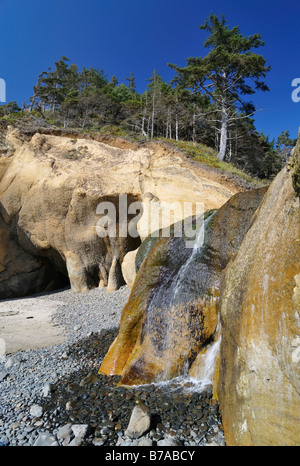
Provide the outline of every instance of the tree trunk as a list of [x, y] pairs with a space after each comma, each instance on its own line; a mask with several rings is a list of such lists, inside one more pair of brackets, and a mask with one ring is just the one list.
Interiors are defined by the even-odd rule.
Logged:
[[166, 127], [166, 131], [165, 136], [166, 140], [168, 138], [169, 124], [169, 108], [168, 111], [167, 116]]
[[196, 127], [195, 123], [196, 117], [195, 112], [193, 113], [192, 126], [192, 140], [195, 145], [196, 139]]
[[35, 102], [36, 98], [35, 94], [31, 99], [30, 97], [30, 104], [28, 108], [28, 111], [31, 113], [33, 109]]
[[142, 117], [142, 121], [141, 132], [143, 136], [145, 133], [144, 127], [145, 125], [145, 116]]
[[82, 125], [82, 130], [84, 130], [87, 120], [87, 115], [88, 117], [87, 112], [86, 110], [84, 117]]
[[67, 113], [64, 117], [64, 124], [63, 129], [66, 129], [68, 125], [68, 116], [69, 118], [68, 111]]
[[175, 138], [177, 142], [179, 139], [179, 130], [178, 113], [178, 94], [176, 94], [176, 98], [175, 115]]
[[215, 132], [215, 150], [218, 151], [219, 147], [219, 132], [217, 131], [219, 131], [216, 127]]
[[151, 130], [151, 140], [154, 136], [154, 125], [155, 109], [155, 90], [153, 93], [152, 111], [152, 115]]
[[142, 119], [142, 126], [141, 130], [142, 134], [148, 142], [148, 133], [145, 132], [145, 116], [143, 116]]
[[223, 105], [222, 112], [222, 119], [221, 130], [220, 143], [218, 156], [219, 160], [223, 161], [225, 159], [227, 143], [227, 135], [228, 119], [226, 110], [224, 106]]
[[176, 136], [175, 134], [176, 140], [177, 141], [179, 140], [178, 133], [178, 115], [176, 112], [176, 119], [175, 126], [175, 130]]
[[167, 114], [166, 129], [166, 138], [167, 140], [169, 136], [170, 139], [172, 139], [172, 135], [171, 120], [171, 113], [170, 108], [169, 106]]
[[230, 162], [232, 158], [232, 137], [230, 132], [229, 134], [229, 151], [228, 160], [226, 161]]

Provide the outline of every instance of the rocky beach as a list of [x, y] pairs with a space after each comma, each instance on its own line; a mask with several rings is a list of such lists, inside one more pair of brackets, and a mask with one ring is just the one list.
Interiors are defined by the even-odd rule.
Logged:
[[[299, 314], [300, 304], [299, 173], [300, 141], [294, 148], [288, 162], [267, 186], [247, 185], [235, 177], [197, 162], [166, 142], [137, 143], [128, 140], [57, 130], [19, 128], [7, 125], [1, 133], [0, 144], [0, 370], [0, 446], [42, 446], [165, 447], [299, 445]], [[185, 203], [194, 208], [200, 203], [206, 210], [186, 216]]]
[[[0, 446], [154, 446], [225, 446], [218, 403], [212, 399], [211, 387], [202, 387], [183, 377], [176, 379], [172, 382], [128, 387], [116, 386], [120, 378], [116, 376], [111, 377], [97, 374], [101, 363], [118, 332], [121, 312], [129, 296], [127, 285], [112, 293], [97, 288], [84, 293], [76, 293], [67, 288], [53, 292], [30, 296], [31, 302], [38, 302], [41, 315], [44, 308], [52, 304], [51, 327], [57, 330], [61, 342], [42, 347], [17, 351], [2, 355], [0, 359]], [[127, 427], [134, 422], [133, 409], [138, 406], [144, 409], [147, 420], [145, 425], [137, 419], [137, 428], [133, 430]], [[29, 298], [5, 301], [13, 318], [12, 308], [22, 309], [22, 302]], [[36, 335], [32, 334], [31, 339], [33, 348]], [[34, 322], [33, 315], [29, 321]]]

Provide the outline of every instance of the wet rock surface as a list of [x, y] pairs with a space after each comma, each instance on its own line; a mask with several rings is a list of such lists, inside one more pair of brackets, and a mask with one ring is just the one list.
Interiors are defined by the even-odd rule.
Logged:
[[[46, 446], [50, 445], [73, 446], [180, 446], [225, 445], [218, 404], [212, 398], [211, 389], [202, 390], [184, 384], [183, 380], [164, 384], [127, 387], [117, 386], [120, 377], [110, 377], [98, 374], [99, 367], [109, 347], [118, 333], [121, 311], [128, 297], [128, 287], [123, 287], [112, 295], [98, 289], [82, 294], [73, 293], [68, 290], [53, 294], [53, 299], [64, 298], [64, 303], [57, 311], [53, 318], [55, 325], [64, 325], [67, 340], [62, 344], [42, 349], [25, 351], [0, 357], [0, 371], [7, 375], [0, 381], [0, 444], [10, 446]], [[150, 414], [150, 427], [138, 438], [130, 438], [126, 433], [133, 410], [138, 404], [146, 406]]]

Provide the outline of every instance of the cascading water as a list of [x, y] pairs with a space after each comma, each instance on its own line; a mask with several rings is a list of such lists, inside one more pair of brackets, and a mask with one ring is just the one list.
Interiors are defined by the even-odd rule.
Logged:
[[167, 387], [171, 391], [182, 390], [186, 392], [202, 392], [213, 385], [213, 378], [216, 366], [217, 357], [219, 352], [221, 341], [221, 327], [219, 321], [215, 333], [212, 343], [206, 349], [205, 353], [199, 355], [197, 359], [197, 366], [192, 375], [189, 375], [189, 366], [187, 362], [184, 366], [182, 373], [170, 380], [166, 380], [155, 382], [154, 385], [163, 388]]
[[[175, 390], [179, 388], [189, 390], [201, 391], [212, 385], [212, 379], [214, 372], [216, 360], [220, 345], [221, 338], [220, 333], [220, 323], [218, 317], [218, 322], [214, 336], [205, 353], [199, 357], [199, 369], [192, 378], [189, 374], [190, 365], [187, 358], [178, 371], [178, 376], [168, 380], [168, 375], [171, 364], [166, 363], [164, 372], [154, 384], [161, 386], [168, 385], [171, 390]], [[194, 245], [190, 254], [181, 265], [175, 276], [171, 275], [167, 283], [164, 284], [165, 295], [171, 298], [168, 308], [170, 309], [186, 299], [187, 293], [185, 293], [187, 284], [191, 279], [195, 263], [201, 263], [201, 259], [206, 247], [205, 240], [207, 227], [210, 223], [216, 211], [213, 211], [201, 219], [200, 227], [197, 232]], [[176, 331], [175, 327], [177, 323], [173, 315], [170, 311], [165, 318], [165, 326], [167, 330], [163, 336], [162, 348], [166, 355], [171, 348], [176, 351], [176, 344], [173, 343], [176, 338]], [[155, 310], [155, 303], [154, 299], [148, 309], [147, 317], [148, 321], [151, 319], [152, 314]]]
[[215, 213], [213, 210], [205, 219], [203, 215], [200, 220], [201, 224], [199, 229], [196, 235], [195, 242], [190, 255], [186, 262], [180, 268], [175, 281], [174, 288], [174, 298], [176, 298], [182, 284], [187, 271], [188, 271], [190, 264], [194, 261], [196, 257], [200, 255], [204, 247], [205, 233], [206, 228], [208, 224], [211, 220]]
[[200, 365], [206, 368], [202, 380], [210, 380], [217, 344], [213, 345], [219, 335], [218, 322], [218, 307], [220, 276], [220, 258], [213, 242], [215, 210], [205, 213], [200, 221], [193, 218], [192, 223], [196, 236], [193, 247], [189, 248], [191, 244], [185, 228], [180, 236], [177, 225], [170, 237], [160, 236], [141, 265], [128, 302], [123, 310], [119, 335], [112, 345], [101, 366], [100, 372], [121, 375], [120, 385], [142, 385], [152, 383], [168, 383], [170, 387], [190, 384], [196, 389], [201, 389], [201, 382], [190, 372], [200, 355], [205, 354], [204, 359]]
[[198, 388], [205, 388], [205, 387], [213, 384], [213, 378], [216, 366], [217, 357], [220, 349], [221, 339], [221, 331], [220, 316], [218, 316], [218, 323], [212, 343], [208, 346], [205, 353], [198, 356], [197, 361], [196, 367], [190, 380], [196, 387], [199, 386]]

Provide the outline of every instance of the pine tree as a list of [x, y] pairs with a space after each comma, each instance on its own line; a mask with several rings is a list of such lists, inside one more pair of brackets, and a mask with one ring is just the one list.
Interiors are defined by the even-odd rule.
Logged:
[[276, 143], [276, 148], [278, 155], [282, 160], [284, 164], [287, 161], [291, 154], [291, 152], [293, 148], [296, 144], [298, 139], [294, 139], [290, 138], [290, 134], [289, 130], [285, 130], [287, 131], [282, 131], [280, 135], [278, 137]]
[[113, 75], [110, 82], [109, 83], [109, 84], [113, 89], [117, 87], [116, 86], [118, 85], [118, 80], [116, 76], [114, 75]]
[[133, 72], [131, 72], [129, 77], [128, 77], [124, 80], [128, 81], [128, 85], [127, 86], [128, 88], [133, 94], [136, 93], [136, 87], [135, 78]]
[[243, 96], [253, 94], [257, 90], [265, 91], [270, 90], [262, 80], [270, 69], [266, 64], [266, 60], [260, 55], [251, 52], [251, 48], [257, 48], [264, 45], [260, 34], [256, 34], [246, 37], [241, 34], [238, 26], [229, 29], [223, 14], [220, 18], [211, 13], [200, 29], [211, 33], [204, 43], [204, 47], [211, 49], [205, 57], [195, 57], [187, 58], [187, 67], [180, 67], [173, 64], [168, 65], [177, 72], [174, 81], [184, 87], [190, 89], [195, 93], [206, 94], [215, 105], [218, 111], [217, 126], [220, 132], [219, 152], [218, 156], [221, 161], [225, 158], [227, 145], [228, 130], [229, 124], [237, 118], [236, 109], [243, 111], [246, 116], [253, 114], [255, 110], [254, 104], [243, 100]]

